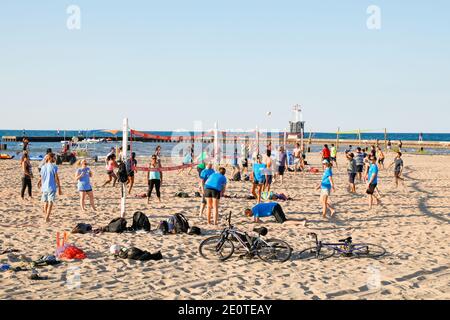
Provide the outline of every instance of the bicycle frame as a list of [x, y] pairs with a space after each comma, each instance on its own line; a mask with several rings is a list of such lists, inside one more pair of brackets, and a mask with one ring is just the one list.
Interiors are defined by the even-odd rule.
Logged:
[[[313, 233], [309, 235], [313, 237], [315, 241], [317, 250], [317, 256], [319, 255], [321, 248], [326, 247], [334, 250], [341, 254], [350, 255], [348, 254], [353, 254], [353, 252], [361, 251], [364, 248], [358, 248], [358, 245], [354, 245], [351, 241], [347, 241], [340, 243], [325, 243], [321, 241], [319, 241], [317, 235]], [[367, 249], [367, 246], [364, 246], [365, 249]]]

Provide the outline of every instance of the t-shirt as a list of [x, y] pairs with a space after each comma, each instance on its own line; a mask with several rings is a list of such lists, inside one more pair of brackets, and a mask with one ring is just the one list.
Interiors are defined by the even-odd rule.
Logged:
[[357, 171], [357, 167], [356, 162], [353, 158], [351, 161], [349, 161], [347, 170], [349, 174], [350, 173], [356, 173]]
[[48, 163], [41, 168], [41, 172], [40, 172], [42, 180], [42, 192], [46, 192], [50, 193], [52, 192], [56, 192], [57, 188], [56, 181], [56, 175], [58, 171], [58, 167], [54, 164]]
[[404, 164], [403, 165], [403, 160], [401, 159], [395, 159], [395, 172], [400, 172]]
[[77, 170], [77, 175], [83, 174], [79, 180], [78, 181], [78, 190], [81, 191], [85, 191], [92, 190], [92, 187], [90, 181], [90, 168], [81, 168]]
[[205, 169], [201, 172], [200, 177], [201, 179], [206, 182], [211, 175], [215, 173], [215, 170], [213, 169]]
[[326, 189], [330, 190], [332, 187], [331, 183], [329, 178], [333, 176], [333, 174], [331, 168], [326, 168], [328, 169], [325, 169], [322, 179], [321, 186], [322, 189]]
[[271, 203], [263, 203], [255, 205], [252, 209], [253, 216], [256, 217], [267, 217], [272, 216], [273, 210], [278, 203], [274, 202], [269, 202]]
[[286, 152], [280, 152], [278, 155], [277, 165], [280, 166], [286, 166], [287, 154]]
[[370, 182], [372, 178], [375, 174], [376, 176], [374, 180], [373, 180], [372, 184], [377, 184], [378, 182], [378, 174], [379, 170], [377, 165], [372, 163], [369, 169], [368, 178]]
[[327, 148], [325, 148], [322, 150], [323, 158], [329, 158], [331, 157], [330, 150]]
[[207, 152], [203, 151], [205, 152], [202, 152], [198, 159], [200, 163], [197, 167], [202, 170], [206, 168], [206, 164], [204, 163], [205, 161], [208, 157], [208, 156]]
[[361, 152], [357, 152], [355, 156], [356, 165], [359, 166], [363, 166], [364, 164], [365, 153]]
[[227, 184], [227, 180], [225, 176], [219, 173], [213, 173], [207, 180], [205, 184], [205, 188], [210, 189], [212, 189], [221, 192], [226, 184]]
[[264, 172], [266, 168], [266, 164], [260, 163], [262, 164], [255, 163], [253, 166], [253, 171], [255, 180], [259, 181], [260, 183], [263, 179], [263, 176], [265, 172]]
[[332, 147], [331, 150], [331, 157], [336, 158], [337, 154], [337, 149], [336, 147]]

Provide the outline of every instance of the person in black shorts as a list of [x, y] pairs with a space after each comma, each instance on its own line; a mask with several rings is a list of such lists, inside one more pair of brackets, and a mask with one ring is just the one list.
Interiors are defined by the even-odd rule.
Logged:
[[129, 186], [128, 194], [131, 194], [132, 189], [134, 185], [135, 179], [136, 165], [137, 167], [136, 153], [132, 151], [131, 156], [127, 161], [126, 164], [126, 168], [128, 176], [128, 181], [127, 183]]
[[218, 210], [221, 197], [225, 194], [226, 188], [227, 180], [225, 176], [226, 172], [225, 168], [221, 167], [218, 173], [213, 173], [208, 179], [205, 183], [205, 188], [204, 195], [207, 201], [208, 208], [207, 211], [207, 216], [208, 224], [211, 224], [211, 218], [212, 210], [214, 207], [214, 225], [218, 225], [219, 212]]

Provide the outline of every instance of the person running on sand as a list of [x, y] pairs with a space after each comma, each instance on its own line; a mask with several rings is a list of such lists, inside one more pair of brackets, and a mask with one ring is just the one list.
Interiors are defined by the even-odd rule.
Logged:
[[326, 219], [327, 211], [329, 208], [332, 218], [335, 214], [335, 209], [331, 206], [331, 202], [329, 198], [331, 194], [331, 191], [335, 192], [335, 187], [333, 179], [332, 165], [329, 161], [325, 160], [323, 162], [324, 172], [321, 184], [318, 185], [317, 190], [321, 190], [321, 195], [320, 200], [323, 208], [322, 213], [322, 217]]
[[25, 193], [28, 188], [28, 194], [30, 199], [33, 199], [32, 194], [32, 177], [33, 179], [32, 167], [28, 153], [29, 152], [24, 152], [22, 156], [21, 163], [22, 173], [23, 171], [22, 183], [21, 196], [22, 200], [25, 200]]
[[336, 167], [337, 170], [338, 168], [337, 159], [337, 155], [338, 151], [335, 145], [334, 144], [330, 145], [332, 146], [330, 152], [330, 161], [332, 164], [334, 163]]
[[352, 153], [348, 153], [347, 155], [348, 165], [347, 170], [349, 178], [349, 189], [350, 193], [356, 193], [355, 179], [357, 174], [357, 166], [356, 161], [354, 158], [354, 154]]
[[107, 158], [107, 167], [106, 165], [107, 174], [109, 178], [103, 185], [102, 187], [104, 187], [108, 184], [113, 180], [113, 186], [114, 188], [118, 179], [118, 178], [114, 171], [117, 167], [118, 169], [118, 165], [116, 161], [116, 156], [114, 153]]
[[226, 172], [225, 168], [221, 167], [218, 173], [211, 174], [205, 184], [205, 190], [204, 195], [207, 201], [207, 207], [208, 205], [207, 214], [207, 223], [211, 224], [212, 209], [214, 209], [214, 225], [218, 226], [219, 212], [219, 204], [220, 200], [225, 194], [226, 190], [227, 180], [225, 176]]
[[379, 148], [378, 146], [377, 151], [378, 163], [379, 167], [385, 169], [384, 165], [385, 157], [385, 156], [380, 146]]
[[289, 165], [288, 160], [287, 154], [284, 147], [280, 145], [279, 150], [277, 156], [277, 162], [276, 164], [278, 168], [278, 173], [276, 174], [280, 177], [280, 181], [281, 185], [283, 184], [284, 180], [284, 175]]
[[[265, 183], [265, 175], [264, 171], [266, 167], [266, 164], [263, 164], [261, 155], [257, 155], [257, 161], [253, 166], [253, 183], [252, 187], [251, 194], [257, 199], [258, 203], [261, 203], [261, 195], [263, 187]], [[256, 193], [256, 190], [258, 190], [258, 193]]]
[[[153, 170], [155, 171], [151, 171], [147, 172], [147, 178], [149, 189], [148, 188], [147, 199], [147, 204], [150, 204], [150, 199], [154, 188], [155, 188], [157, 197], [160, 204], [161, 202], [161, 196], [160, 189], [163, 182], [163, 175], [162, 171], [161, 171]], [[150, 165], [149, 168], [152, 169], [160, 169], [161, 165], [156, 155], [153, 155], [151, 159]]]
[[81, 160], [79, 163], [79, 168], [74, 175], [78, 185], [78, 190], [80, 194], [80, 206], [82, 211], [86, 211], [85, 204], [86, 194], [89, 198], [90, 204], [93, 210], [96, 211], [94, 200], [94, 196], [92, 187], [90, 179], [92, 178], [93, 174], [91, 170], [88, 166], [87, 160]]
[[200, 186], [202, 197], [202, 203], [200, 208], [199, 217], [203, 217], [204, 211], [206, 207], [207, 202], [205, 196], [205, 184], [211, 175], [215, 173], [215, 170], [213, 169], [213, 165], [212, 163], [208, 163], [205, 169], [201, 172], [200, 177], [201, 181]]
[[58, 168], [55, 163], [56, 159], [54, 154], [50, 154], [45, 157], [45, 165], [41, 168], [40, 177], [38, 185], [42, 192], [43, 212], [45, 216], [45, 221], [49, 222], [53, 207], [56, 200], [56, 195], [57, 191], [60, 196], [62, 195], [62, 190], [58, 173]]
[[137, 173], [136, 167], [137, 167], [136, 153], [134, 152], [132, 152], [130, 157], [127, 161], [126, 164], [126, 168], [128, 176], [128, 181], [127, 183], [129, 186], [128, 194], [131, 194], [132, 189], [134, 185], [135, 179], [135, 173]]
[[404, 167], [404, 163], [402, 158], [402, 154], [401, 152], [397, 152], [397, 154], [392, 164], [390, 166], [389, 164], [388, 171], [393, 165], [394, 167], [394, 176], [397, 189], [399, 185], [399, 181], [402, 181], [403, 186], [404, 184], [404, 179], [402, 176], [403, 169]]
[[374, 201], [375, 199], [375, 203], [377, 206], [380, 202], [379, 198], [374, 194], [377, 188], [378, 182], [378, 177], [379, 169], [376, 163], [377, 162], [377, 158], [373, 156], [370, 156], [369, 159], [371, 163], [368, 173], [368, 183], [367, 194], [369, 195], [368, 200], [369, 198], [369, 210], [371, 210], [373, 206]]

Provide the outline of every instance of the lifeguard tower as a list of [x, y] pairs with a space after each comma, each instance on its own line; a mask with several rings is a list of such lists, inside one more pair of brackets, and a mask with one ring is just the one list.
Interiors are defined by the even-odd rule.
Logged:
[[301, 140], [301, 144], [303, 147], [304, 141], [305, 120], [303, 122], [302, 107], [298, 104], [294, 106], [293, 105], [294, 121], [290, 121], [290, 126], [289, 139]]

